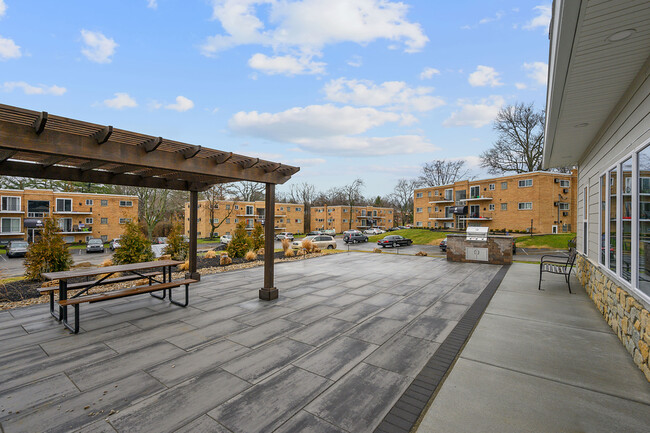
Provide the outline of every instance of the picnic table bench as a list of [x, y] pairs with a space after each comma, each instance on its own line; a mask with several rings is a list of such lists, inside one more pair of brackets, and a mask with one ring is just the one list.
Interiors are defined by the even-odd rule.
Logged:
[[[83, 303], [92, 303], [147, 293], [159, 299], [165, 299], [167, 291], [169, 295], [169, 302], [182, 307], [187, 307], [189, 300], [189, 285], [198, 281], [193, 279], [184, 279], [172, 281], [172, 268], [183, 261], [163, 260], [91, 269], [44, 273], [43, 277], [49, 280], [58, 280], [58, 287], [44, 287], [39, 290], [43, 293], [50, 293], [50, 314], [75, 334], [79, 332], [79, 306]], [[132, 281], [141, 279], [148, 279], [148, 284], [124, 288], [96, 294], [88, 294], [89, 290], [95, 287], [111, 284]], [[172, 289], [185, 285], [185, 302], [179, 302], [172, 299]], [[74, 326], [69, 324], [67, 310], [68, 305], [74, 307]], [[96, 277], [102, 276], [94, 280], [71, 283], [67, 280], [83, 277]], [[54, 301], [54, 291], [59, 292], [59, 314], [55, 314]], [[81, 290], [68, 299], [68, 290]], [[116, 277], [110, 277], [117, 273], [126, 274]], [[150, 271], [157, 268], [163, 268], [163, 271]], [[161, 296], [153, 293], [163, 291]], [[162, 275], [162, 279], [157, 278]]]

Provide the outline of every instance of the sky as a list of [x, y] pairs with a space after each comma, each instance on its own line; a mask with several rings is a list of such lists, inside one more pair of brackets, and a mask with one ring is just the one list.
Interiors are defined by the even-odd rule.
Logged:
[[286, 192], [292, 183], [309, 182], [320, 191], [347, 184], [358, 178], [364, 179], [366, 196], [388, 195], [399, 178], [416, 178], [423, 163], [437, 159], [464, 159], [477, 177], [486, 177], [478, 156], [495, 141], [492, 122], [501, 106], [522, 102], [545, 108], [551, 2], [518, 0], [505, 1], [357, 0], [0, 0], [0, 103], [7, 104], [284, 163], [302, 167], [299, 173], [277, 190]]

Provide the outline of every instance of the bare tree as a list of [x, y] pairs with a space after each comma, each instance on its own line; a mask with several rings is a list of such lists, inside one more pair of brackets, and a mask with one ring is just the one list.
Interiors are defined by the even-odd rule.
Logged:
[[257, 201], [264, 200], [265, 189], [265, 185], [263, 183], [251, 182], [244, 181], [242, 182], [237, 182], [230, 184], [229, 188], [232, 193], [238, 200], [243, 201]]
[[226, 214], [220, 221], [216, 221], [215, 210], [219, 208], [219, 201], [227, 200], [228, 196], [232, 193], [231, 184], [217, 184], [212, 186], [207, 190], [203, 194], [207, 201], [211, 231], [210, 232], [210, 238], [213, 238], [216, 231], [232, 214], [235, 208], [236, 200], [234, 200], [231, 206], [226, 209]]
[[439, 159], [424, 164], [417, 180], [420, 186], [427, 187], [431, 187], [451, 184], [457, 181], [470, 178], [470, 170], [465, 168], [466, 160], [445, 160]]
[[302, 203], [304, 207], [304, 229], [305, 233], [311, 232], [311, 208], [316, 196], [316, 191], [314, 186], [305, 182], [292, 185], [289, 194], [289, 200], [294, 203]]
[[398, 181], [391, 196], [394, 201], [399, 208], [402, 217], [403, 223], [407, 223], [412, 222], [413, 212], [414, 191], [418, 184], [418, 180], [409, 180], [401, 177]]
[[352, 223], [352, 207], [355, 205], [360, 203], [363, 199], [362, 190], [364, 186], [363, 180], [357, 177], [353, 182], [338, 189], [339, 193], [345, 201], [345, 203], [349, 208], [349, 228], [351, 231]]
[[169, 190], [150, 188], [137, 187], [127, 189], [127, 193], [138, 196], [139, 201], [138, 212], [140, 221], [144, 224], [147, 231], [147, 236], [151, 239], [154, 228], [159, 222], [169, 215], [168, 201], [170, 193]]
[[507, 172], [521, 173], [542, 170], [542, 156], [544, 140], [544, 133], [545, 115], [544, 111], [536, 111], [532, 104], [517, 103], [516, 105], [501, 108], [495, 120], [493, 127], [498, 133], [498, 139], [491, 148], [481, 154], [481, 166], [487, 168], [490, 174], [501, 174]]

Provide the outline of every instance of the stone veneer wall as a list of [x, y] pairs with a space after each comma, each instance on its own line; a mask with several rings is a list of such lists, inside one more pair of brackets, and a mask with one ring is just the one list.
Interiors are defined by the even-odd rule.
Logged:
[[576, 271], [580, 282], [603, 316], [633, 358], [634, 363], [642, 370], [646, 378], [650, 382], [649, 349], [650, 345], [650, 312], [623, 288], [610, 278], [597, 266], [592, 263], [583, 256], [578, 255]]
[[[466, 234], [449, 234], [447, 237], [447, 250], [446, 255], [448, 261], [497, 264], [500, 265], [512, 264], [513, 259], [512, 248], [513, 238], [509, 236], [488, 236], [487, 242], [471, 241], [466, 241]], [[466, 247], [488, 248], [488, 261], [475, 261], [466, 259]]]

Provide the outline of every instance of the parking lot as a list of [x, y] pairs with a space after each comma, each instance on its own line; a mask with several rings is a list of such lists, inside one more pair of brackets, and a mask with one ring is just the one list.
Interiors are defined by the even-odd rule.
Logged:
[[[0, 254], [0, 267], [4, 272], [3, 277], [13, 277], [22, 276], [24, 272], [23, 261], [24, 263], [24, 258], [14, 257], [16, 258], [8, 258], [5, 253]], [[70, 251], [72, 255], [74, 263], [88, 262], [94, 265], [98, 265], [108, 258], [112, 256], [113, 252], [108, 249], [107, 248], [105, 253], [93, 253], [87, 254], [85, 249], [71, 249]]]

